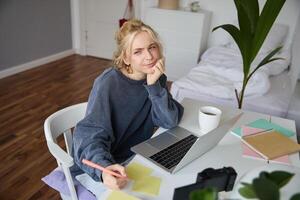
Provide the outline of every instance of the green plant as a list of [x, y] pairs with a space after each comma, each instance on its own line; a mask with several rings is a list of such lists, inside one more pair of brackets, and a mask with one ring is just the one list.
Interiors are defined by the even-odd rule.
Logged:
[[[239, 190], [240, 195], [245, 198], [248, 199], [271, 200], [280, 200], [280, 189], [284, 186], [293, 178], [294, 174], [288, 172], [282, 171], [274, 171], [270, 173], [263, 170], [258, 177], [253, 179], [252, 183], [248, 183], [242, 182], [241, 184], [243, 185]], [[190, 193], [189, 200], [218, 200], [218, 193], [217, 189], [209, 187], [207, 188], [196, 190]], [[292, 196], [289, 200], [300, 200], [300, 192]]]
[[198, 190], [192, 191], [189, 196], [189, 200], [217, 200], [218, 198], [218, 192], [216, 188], [215, 188], [210, 187], [206, 188]]
[[215, 27], [213, 30], [214, 31], [219, 28], [221, 28], [228, 32], [233, 38], [239, 49], [241, 53], [243, 62], [243, 72], [244, 74], [242, 87], [240, 92], [235, 89], [236, 98], [238, 103], [238, 108], [241, 109], [243, 103], [244, 95], [247, 84], [249, 80], [257, 70], [266, 64], [282, 58], [272, 58], [281, 48], [281, 46], [273, 50], [251, 71], [251, 65], [259, 51], [273, 24], [285, 2], [285, 0], [267, 0], [263, 8], [261, 13], [259, 15], [259, 5], [258, 0], [234, 0], [235, 5], [237, 12], [239, 28], [231, 24], [226, 24]]
[[[239, 189], [239, 194], [245, 198], [250, 199], [256, 198], [262, 200], [279, 200], [280, 198], [280, 188], [286, 185], [291, 179], [294, 175], [294, 174], [288, 172], [282, 171], [276, 171], [269, 173], [265, 171], [261, 172], [257, 178], [253, 179], [252, 183], [240, 183], [244, 186]], [[293, 195], [291, 199], [289, 200], [299, 200], [300, 198], [300, 193], [296, 193], [298, 194]]]

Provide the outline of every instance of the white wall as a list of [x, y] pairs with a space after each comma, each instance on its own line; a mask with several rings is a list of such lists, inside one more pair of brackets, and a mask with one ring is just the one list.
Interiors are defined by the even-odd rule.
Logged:
[[[295, 32], [295, 36], [292, 45], [292, 67], [293, 71], [291, 73], [293, 79], [297, 78], [297, 76], [298, 76], [300, 80], [300, 59], [299, 55], [300, 49], [300, 15], [299, 15], [297, 24]], [[300, 103], [299, 104], [300, 106]], [[299, 125], [300, 127], [300, 124]]]
[[[222, 24], [228, 23], [232, 23], [237, 19], [235, 6], [233, 0], [198, 0], [199, 3], [202, 9], [208, 10], [213, 12], [211, 24], [211, 31], [215, 27]], [[292, 34], [295, 32], [295, 28], [300, 11], [300, 0], [287, 0], [280, 13], [277, 19], [277, 22], [289, 25], [290, 29], [289, 35], [286, 41], [291, 41], [294, 35]], [[210, 34], [208, 46], [213, 46], [219, 44], [224, 44], [228, 39], [229, 35], [224, 30], [220, 29]], [[184, 7], [188, 6], [190, 2], [195, 0], [181, 0], [181, 6]], [[260, 0], [260, 11], [262, 8], [266, 0]]]
[[[211, 24], [210, 31], [215, 27], [222, 24], [228, 23], [232, 23], [237, 20], [236, 11], [234, 3], [234, 0], [197, 0], [200, 4], [201, 8], [212, 12]], [[300, 0], [287, 0], [284, 5], [276, 21], [278, 23], [286, 24], [290, 26], [289, 34], [287, 38], [287, 43], [295, 43], [300, 37]], [[227, 42], [230, 36], [226, 31], [221, 29], [209, 34], [208, 47], [215, 46], [213, 45], [223, 44]], [[300, 45], [293, 45], [292, 49], [293, 53], [292, 65], [298, 69], [295, 72], [300, 72], [300, 58], [296, 56], [300, 51]], [[141, 7], [140, 14], [142, 20], [145, 8], [159, 5], [158, 4], [158, 0], [141, 0], [139, 6]], [[196, 0], [180, 0], [180, 4], [182, 8], [188, 7], [190, 3]], [[261, 11], [266, 0], [260, 0], [260, 9]], [[297, 24], [298, 28], [296, 29]], [[295, 74], [297, 77], [297, 73]], [[300, 73], [299, 78], [300, 80]]]

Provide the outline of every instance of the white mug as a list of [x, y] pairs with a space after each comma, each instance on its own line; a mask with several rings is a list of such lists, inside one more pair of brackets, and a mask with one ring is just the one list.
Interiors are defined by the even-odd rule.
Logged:
[[201, 107], [199, 111], [199, 120], [200, 132], [204, 134], [209, 132], [217, 127], [219, 124], [222, 112], [221, 110], [215, 107], [211, 106], [203, 106], [205, 107]]

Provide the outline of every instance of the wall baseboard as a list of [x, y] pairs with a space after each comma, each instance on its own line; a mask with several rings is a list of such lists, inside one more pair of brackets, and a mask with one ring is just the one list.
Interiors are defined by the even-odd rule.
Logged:
[[55, 54], [45, 57], [26, 63], [16, 66], [11, 67], [7, 69], [0, 71], [0, 79], [3, 78], [10, 76], [23, 71], [37, 67], [57, 60], [68, 56], [76, 53], [74, 49], [69, 49], [71, 50], [68, 50]]

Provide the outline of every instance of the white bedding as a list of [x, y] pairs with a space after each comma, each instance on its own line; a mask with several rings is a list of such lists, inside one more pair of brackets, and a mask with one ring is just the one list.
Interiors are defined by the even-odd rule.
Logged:
[[[235, 99], [235, 88], [239, 91], [242, 86], [243, 77], [243, 73], [241, 69], [235, 68], [219, 68], [209, 63], [200, 62], [200, 65], [194, 68], [190, 71], [188, 75], [174, 82], [177, 85], [182, 88], [186, 88], [201, 92], [201, 93], [219, 98], [226, 99]], [[246, 93], [245, 91], [245, 96], [251, 96], [260, 95], [265, 93], [269, 90], [270, 86], [269, 79], [267, 74], [263, 72], [256, 72], [253, 76], [248, 83]], [[173, 89], [173, 96], [177, 97], [177, 91]]]
[[[270, 77], [270, 88], [268, 92], [264, 95], [259, 97], [248, 97], [244, 99], [243, 105], [243, 109], [272, 115], [281, 117], [285, 117], [287, 113], [290, 100], [293, 94], [292, 87], [292, 83], [289, 72], [286, 71], [277, 76]], [[179, 86], [173, 83], [171, 88], [171, 92], [174, 97], [173, 91], [177, 91], [176, 99], [180, 102], [185, 98], [197, 99], [203, 101], [208, 102], [213, 104], [226, 105], [237, 108], [237, 104], [236, 99], [223, 99], [201, 93], [201, 92], [196, 90], [192, 90], [188, 88], [183, 88]]]
[[[237, 104], [234, 92], [234, 88], [241, 89], [243, 75], [242, 70], [242, 61], [239, 54], [236, 50], [221, 46], [208, 49], [202, 56], [199, 65], [192, 69], [188, 75], [178, 80], [173, 82], [171, 89], [171, 93], [175, 99], [180, 101], [186, 97], [214, 103], [231, 105], [237, 108]], [[285, 50], [275, 57], [285, 57], [285, 60], [278, 60], [262, 67], [262, 70], [257, 71], [250, 80], [247, 86], [245, 95], [243, 108], [250, 110], [274, 115], [283, 117], [286, 115], [290, 99], [293, 93], [293, 84], [287, 69], [290, 62], [290, 50]], [[260, 61], [265, 55], [259, 55], [258, 58], [254, 62]]]
[[[230, 48], [226, 46], [216, 46], [210, 48], [205, 51], [201, 57], [201, 62], [198, 64], [205, 63], [209, 63], [217, 67], [218, 68], [222, 67], [223, 68], [235, 68], [241, 70], [242, 68], [242, 59], [240, 53], [238, 49]], [[278, 57], [285, 58], [284, 60], [278, 60], [265, 65], [258, 71], [262, 71], [269, 75], [269, 76], [273, 75], [277, 75], [283, 72], [289, 66], [291, 58], [291, 53], [289, 48], [285, 48], [287, 49], [284, 49], [278, 54], [274, 57]], [[253, 62], [252, 67], [256, 67], [259, 63], [267, 54], [268, 53], [260, 53], [255, 59]]]

